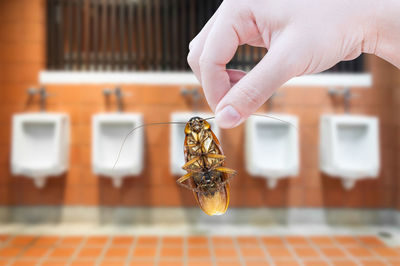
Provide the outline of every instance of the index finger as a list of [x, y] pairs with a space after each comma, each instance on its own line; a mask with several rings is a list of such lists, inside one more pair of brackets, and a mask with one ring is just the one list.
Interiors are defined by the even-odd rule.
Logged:
[[221, 14], [217, 19], [209, 33], [204, 46], [203, 51], [200, 57], [199, 62], [202, 84], [206, 98], [212, 110], [214, 111], [218, 103], [229, 90], [231, 87], [229, 76], [226, 70], [226, 65], [233, 57], [239, 44], [239, 38], [230, 19], [226, 19], [226, 15]]

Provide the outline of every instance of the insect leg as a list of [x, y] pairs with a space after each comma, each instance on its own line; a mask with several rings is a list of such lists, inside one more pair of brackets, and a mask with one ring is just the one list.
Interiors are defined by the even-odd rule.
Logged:
[[188, 173], [176, 180], [178, 181], [175, 182], [179, 183], [182, 183], [188, 179], [193, 175], [193, 172], [188, 172]]
[[191, 168], [188, 168], [193, 164], [197, 162], [200, 158], [200, 156], [196, 156], [198, 157], [195, 157], [187, 162], [182, 166], [182, 169], [186, 170]]
[[231, 179], [232, 179], [234, 175], [229, 175], [227, 179], [220, 183], [218, 183], [218, 187], [224, 187], [230, 180]]
[[224, 160], [226, 157], [226, 156], [221, 154], [207, 153], [202, 154], [210, 158], [220, 159]]
[[215, 170], [219, 172], [230, 174], [234, 175], [238, 173], [234, 170], [229, 168], [223, 167], [217, 167], [213, 170]]
[[187, 173], [186, 175], [181, 177], [181, 178], [176, 181], [177, 183], [178, 184], [183, 187], [190, 190], [195, 192], [199, 192], [199, 190], [195, 188], [193, 188], [188, 185], [184, 183], [178, 181], [181, 179], [187, 175], [188, 175]]

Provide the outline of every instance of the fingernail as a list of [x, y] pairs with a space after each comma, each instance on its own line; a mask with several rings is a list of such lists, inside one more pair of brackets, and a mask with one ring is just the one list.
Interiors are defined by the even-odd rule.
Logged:
[[224, 128], [231, 128], [235, 126], [240, 123], [241, 119], [241, 118], [240, 114], [230, 105], [225, 106], [222, 110], [217, 112], [216, 117], [216, 122], [219, 127]]

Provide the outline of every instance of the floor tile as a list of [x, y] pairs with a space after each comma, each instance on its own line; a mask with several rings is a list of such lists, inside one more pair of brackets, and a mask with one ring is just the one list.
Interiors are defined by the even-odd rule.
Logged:
[[295, 260], [274, 260], [274, 262], [275, 266], [299, 266], [300, 264]]
[[163, 237], [162, 240], [162, 245], [182, 245], [183, 243], [183, 238], [181, 237]]
[[187, 239], [187, 243], [190, 245], [208, 245], [208, 239], [207, 237], [199, 236], [191, 236], [193, 237], [188, 237]]
[[3, 247], [5, 248], [0, 248], [0, 257], [14, 257], [18, 255], [22, 250], [20, 247]]
[[288, 249], [284, 247], [270, 247], [266, 249], [268, 250], [267, 251], [271, 257], [275, 258], [290, 257], [288, 258], [292, 257], [292, 255]]
[[271, 264], [268, 261], [264, 260], [246, 260], [245, 263], [246, 266], [267, 266]]
[[242, 247], [241, 246], [240, 251], [243, 257], [250, 258], [248, 257], [255, 258], [264, 258], [265, 256], [265, 255], [262, 249], [258, 247]]
[[133, 243], [134, 239], [134, 237], [117, 236], [113, 238], [112, 241], [111, 245], [131, 245]]
[[71, 262], [70, 266], [95, 266], [96, 264], [96, 260], [91, 260], [77, 259], [79, 260], [75, 260]]
[[58, 247], [60, 248], [55, 248], [50, 254], [49, 256], [53, 258], [67, 258], [72, 256], [75, 250], [75, 248], [65, 247]]
[[79, 252], [77, 256], [80, 258], [84, 258], [82, 257], [89, 258], [95, 258], [100, 256], [102, 252], [103, 248], [104, 247], [83, 247]]
[[172, 258], [182, 257], [183, 255], [183, 248], [180, 246], [165, 246], [161, 248], [160, 256], [163, 257], [174, 257]]
[[400, 266], [400, 259], [396, 259], [396, 260], [395, 260], [390, 259], [386, 261], [390, 264], [388, 265], [395, 266]]
[[322, 260], [303, 260], [303, 265], [306, 266], [329, 266], [329, 265], [326, 261]]
[[12, 263], [11, 266], [36, 266], [38, 264], [39, 260], [35, 259], [37, 260], [17, 260]]
[[214, 251], [215, 256], [220, 259], [221, 258], [236, 258], [238, 255], [237, 251], [232, 247], [215, 247], [213, 251]]
[[[172, 236], [168, 237], [146, 236], [138, 236], [132, 255], [132, 260], [128, 265], [141, 266], [154, 266], [154, 259], [159, 243], [161, 244], [160, 255], [158, 266], [244, 266], [239, 259], [239, 254], [244, 259], [245, 266], [264, 266], [269, 265], [267, 258], [271, 258], [275, 266], [291, 266], [297, 265], [312, 266], [348, 266], [357, 265], [372, 266], [389, 265], [400, 266], [400, 249], [386, 246], [377, 236], [353, 236], [349, 235], [335, 236], [313, 236], [307, 237], [290, 235], [285, 237], [277, 236], [256, 237], [250, 236], [239, 236], [235, 238], [228, 236], [216, 236], [212, 237], [200, 236], [191, 236], [186, 238], [188, 245], [187, 249], [188, 261], [187, 265], [183, 265], [184, 249], [183, 245], [185, 238]], [[18, 256], [18, 258], [13, 265], [26, 266], [36, 266], [43, 256], [50, 256], [39, 266], [59, 266], [64, 265], [77, 266], [107, 265], [112, 266], [125, 265], [131, 247], [135, 240], [135, 236], [93, 236], [89, 237], [77, 236], [70, 237], [19, 235], [15, 237], [0, 234], [0, 243], [5, 240], [9, 241], [0, 250], [0, 266], [10, 266], [8, 262]], [[96, 259], [100, 257], [103, 251], [105, 259], [98, 265]], [[77, 255], [76, 246], [85, 243]], [[210, 256], [215, 256], [215, 262], [210, 260]], [[211, 241], [213, 250], [210, 250], [209, 241]], [[108, 249], [104, 252], [104, 248], [107, 243]], [[239, 253], [236, 246], [235, 241], [239, 246]], [[70, 258], [76, 254], [71, 263]]]
[[294, 247], [294, 250], [298, 257], [303, 258], [315, 258], [320, 257], [319, 253], [313, 248], [311, 247]]
[[158, 264], [158, 266], [183, 266], [183, 261], [181, 260], [170, 260], [166, 261], [160, 260]]
[[332, 238], [327, 236], [311, 236], [313, 237], [309, 237], [310, 241], [316, 245], [320, 246], [331, 245], [335, 245], [335, 244]]
[[214, 246], [219, 246], [234, 245], [233, 238], [229, 236], [215, 236], [217, 237], [212, 237], [212, 242]]
[[61, 245], [73, 245], [75, 246], [80, 244], [84, 239], [84, 237], [76, 236], [68, 236], [70, 237], [65, 237], [61, 239], [60, 244]]
[[36, 238], [36, 236], [16, 236], [10, 241], [10, 245], [21, 246], [31, 244]]
[[358, 246], [356, 247], [349, 247], [345, 249], [353, 256], [356, 257], [369, 257], [374, 256], [372, 252], [368, 249], [363, 247]]
[[359, 241], [365, 245], [372, 246], [384, 246], [385, 244], [380, 239], [375, 236], [360, 236], [358, 237], [357, 237]]
[[60, 241], [60, 237], [52, 236], [40, 236], [35, 242], [34, 244], [36, 245], [43, 246], [51, 246], [59, 242]]
[[262, 237], [261, 240], [264, 245], [269, 246], [280, 246], [284, 245], [283, 239], [280, 237]]
[[129, 248], [127, 247], [111, 247], [106, 251], [105, 256], [106, 257], [127, 257], [129, 253]]
[[357, 265], [354, 261], [348, 260], [332, 260], [332, 265], [337, 266], [357, 266]]
[[133, 252], [133, 257], [154, 257], [156, 254], [156, 247], [148, 246], [150, 247], [146, 247], [142, 246], [144, 247], [136, 247]]
[[193, 261], [189, 260], [187, 264], [187, 266], [213, 266], [213, 263], [210, 261]]
[[145, 260], [134, 260], [132, 261], [131, 261], [129, 265], [132, 266], [154, 266], [155, 264], [153, 260], [143, 261]]
[[219, 266], [242, 266], [240, 262], [236, 260], [228, 261], [230, 260], [218, 261], [217, 259], [216, 265]]
[[361, 265], [366, 266], [383, 266], [388, 265], [382, 261], [376, 260], [362, 260], [360, 261]]
[[306, 238], [301, 236], [288, 236], [284, 238], [286, 239], [286, 240], [289, 244], [294, 245], [309, 245], [309, 244]]
[[342, 249], [332, 247], [330, 248], [321, 248], [322, 253], [327, 257], [330, 258], [343, 258], [348, 256], [341, 250]]
[[379, 255], [383, 257], [400, 257], [400, 252], [393, 248], [387, 247], [374, 247], [376, 248], [371, 248], [372, 251]]
[[154, 237], [150, 236], [148, 237], [142, 236], [138, 238], [137, 245], [156, 245], [158, 242], [158, 237]]
[[258, 245], [259, 243], [257, 238], [255, 237], [246, 237], [240, 236], [242, 237], [237, 237], [237, 241], [239, 244], [240, 245]]
[[20, 255], [23, 257], [41, 257], [48, 253], [49, 251], [50, 250], [46, 247], [40, 247], [32, 246], [26, 250]]
[[337, 236], [333, 237], [336, 242], [342, 245], [359, 245], [360, 243], [355, 237], [351, 236]]
[[2, 234], [1, 236], [0, 234], [0, 243], [2, 243], [8, 241], [10, 237], [11, 236], [7, 235]]
[[125, 263], [127, 263], [123, 260], [103, 260], [100, 264], [100, 266], [125, 266]]
[[86, 245], [103, 245], [107, 243], [109, 239], [109, 237], [103, 236], [91, 236], [93, 237], [89, 237], [86, 241]]
[[188, 252], [189, 259], [190, 258], [207, 258], [211, 256], [210, 251], [208, 247], [189, 247]]
[[52, 260], [50, 259], [45, 261], [39, 266], [65, 266], [69, 264], [67, 260], [63, 261], [64, 260]]

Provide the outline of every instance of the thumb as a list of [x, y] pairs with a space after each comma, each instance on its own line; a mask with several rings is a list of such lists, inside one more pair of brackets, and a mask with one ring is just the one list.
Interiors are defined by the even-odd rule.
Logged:
[[290, 54], [292, 50], [286, 45], [276, 44], [278, 45], [270, 48], [268, 52], [260, 62], [247, 74], [236, 83], [226, 94], [217, 105], [216, 110], [216, 122], [220, 128], [231, 128], [236, 126], [243, 122], [246, 118], [258, 109], [273, 93], [273, 92], [288, 80], [296, 75], [295, 64], [292, 63], [295, 56]]

